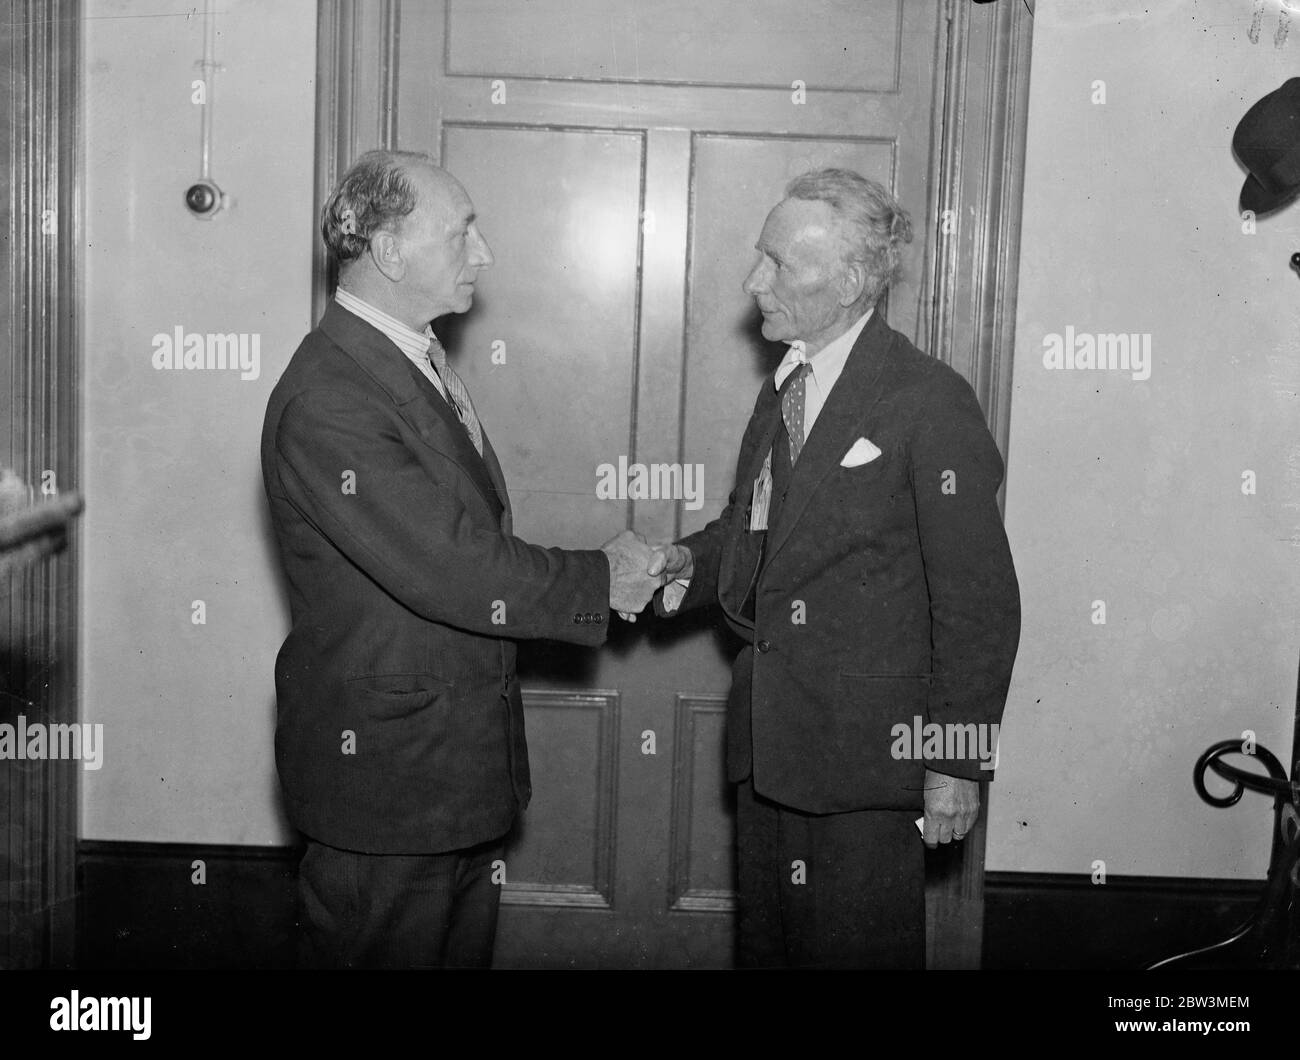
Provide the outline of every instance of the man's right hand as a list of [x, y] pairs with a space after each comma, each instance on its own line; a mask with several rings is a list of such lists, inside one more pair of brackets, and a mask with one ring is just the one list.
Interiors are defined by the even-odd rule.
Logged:
[[654, 555], [646, 572], [652, 576], [663, 576], [665, 581], [679, 579], [689, 579], [693, 574], [693, 555], [688, 547], [671, 543], [664, 543], [653, 548]]
[[687, 590], [686, 584], [693, 575], [693, 555], [688, 547], [671, 543], [664, 543], [655, 547], [648, 572], [653, 576], [662, 576], [665, 580], [662, 601], [663, 613], [671, 613], [676, 611], [685, 597]]
[[610, 565], [610, 606], [630, 621], [635, 621], [633, 614], [644, 609], [656, 591], [665, 581], [664, 576], [652, 576], [649, 571], [653, 557], [651, 548], [642, 536], [626, 529], [601, 547]]

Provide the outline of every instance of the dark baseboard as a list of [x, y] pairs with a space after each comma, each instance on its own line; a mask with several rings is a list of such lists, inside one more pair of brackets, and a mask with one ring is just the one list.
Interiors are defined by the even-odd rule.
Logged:
[[[83, 841], [78, 844], [77, 966], [88, 969], [181, 969], [290, 968], [293, 964], [294, 881], [300, 848]], [[1263, 882], [1159, 877], [1112, 877], [1098, 886], [1085, 875], [989, 872], [985, 881], [984, 969], [1132, 969], [1223, 938], [1251, 913]], [[196, 883], [196, 862], [202, 862], [204, 883]]]
[[988, 872], [985, 878], [984, 968], [989, 970], [1138, 969], [1165, 958], [1222, 940], [1251, 915], [1265, 881], [1167, 877], [1108, 877], [1105, 884], [1094, 884], [1088, 875], [1000, 872]]
[[[84, 969], [184, 969], [291, 968], [294, 963], [293, 936], [296, 870], [300, 848], [82, 841], [77, 846], [77, 962]], [[204, 883], [196, 883], [197, 861], [202, 862]]]

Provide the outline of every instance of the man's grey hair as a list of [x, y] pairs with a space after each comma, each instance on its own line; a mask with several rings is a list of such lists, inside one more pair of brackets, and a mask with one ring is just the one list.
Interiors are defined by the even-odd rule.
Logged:
[[848, 169], [826, 168], [805, 173], [790, 181], [785, 190], [786, 197], [808, 201], [822, 201], [828, 204], [842, 223], [841, 234], [845, 247], [844, 262], [860, 262], [866, 266], [876, 281], [876, 299], [890, 285], [897, 281], [901, 272], [902, 245], [910, 242], [912, 237], [910, 217], [891, 193], [879, 183]]
[[418, 194], [409, 177], [410, 167], [423, 165], [437, 167], [432, 157], [422, 152], [380, 150], [368, 151], [354, 161], [323, 205], [321, 217], [321, 232], [326, 246], [341, 265], [360, 258], [366, 251], [373, 236], [381, 230], [396, 231], [417, 206]]

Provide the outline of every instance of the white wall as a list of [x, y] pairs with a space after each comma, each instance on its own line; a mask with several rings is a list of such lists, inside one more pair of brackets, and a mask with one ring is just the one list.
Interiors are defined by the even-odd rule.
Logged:
[[[82, 774], [81, 831], [83, 838], [260, 844], [284, 841], [272, 752], [274, 710], [273, 661], [288, 624], [276, 559], [267, 530], [258, 459], [260, 426], [269, 391], [310, 323], [316, 5], [307, 0], [222, 0], [218, 7], [212, 172], [233, 203], [210, 223], [193, 219], [183, 207], [182, 192], [199, 175], [200, 109], [190, 101], [203, 49], [202, 5], [189, 0], [86, 0], [84, 47], [86, 264], [84, 278], [85, 414], [82, 721], [104, 724], [104, 765]], [[180, 325], [188, 332], [260, 334], [260, 375], [246, 382], [230, 371], [156, 371], [151, 339]], [[191, 624], [194, 600], [206, 603], [206, 625]]]
[[[1251, 103], [1298, 71], [1300, 25], [1276, 48], [1279, 3], [1266, 3], [1258, 44], [1249, 39], [1254, 4], [1241, 0], [1157, 0], [1138, 2], [1044, 0], [1036, 5], [1006, 519], [1023, 591], [1024, 629], [991, 800], [988, 869], [1087, 873], [1101, 859], [1108, 873], [1260, 878], [1267, 865], [1271, 800], [1249, 793], [1233, 809], [1211, 809], [1191, 789], [1192, 764], [1208, 744], [1251, 730], [1288, 765], [1296, 689], [1300, 592], [1300, 278], [1287, 266], [1300, 244], [1300, 205], [1261, 220], [1255, 235], [1245, 235], [1235, 204], [1244, 175], [1230, 152], [1232, 129]], [[1081, 333], [1150, 332], [1153, 368], [1146, 382], [1115, 371], [1046, 370], [1043, 337], [1069, 325]], [[1092, 601], [1106, 601], [1106, 625], [1091, 623]], [[1242, 471], [1257, 475], [1257, 495], [1242, 495]], [[1105, 104], [1091, 103], [1095, 81], [1105, 81]]]

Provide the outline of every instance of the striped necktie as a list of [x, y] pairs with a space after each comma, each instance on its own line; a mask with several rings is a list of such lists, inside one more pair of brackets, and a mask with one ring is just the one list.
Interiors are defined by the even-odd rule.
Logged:
[[468, 393], [462, 381], [447, 362], [445, 350], [436, 337], [430, 334], [429, 357], [451, 400], [458, 413], [459, 417], [478, 453], [482, 456], [483, 448], [481, 427]]

